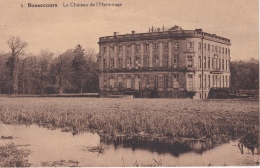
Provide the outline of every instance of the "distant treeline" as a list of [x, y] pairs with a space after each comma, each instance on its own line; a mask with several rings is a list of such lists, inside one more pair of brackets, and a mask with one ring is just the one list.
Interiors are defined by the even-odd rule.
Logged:
[[[0, 94], [50, 94], [73, 93], [79, 93], [98, 92], [99, 88], [98, 77], [98, 65], [94, 58], [97, 56], [94, 51], [90, 49], [86, 51], [78, 44], [74, 49], [70, 49], [56, 57], [52, 52], [45, 50], [41, 51], [39, 55], [25, 54], [23, 49], [27, 47], [27, 43], [22, 41], [17, 37], [11, 37], [7, 42], [10, 49], [10, 53], [4, 53], [0, 54]], [[234, 61], [230, 63], [231, 77], [231, 87], [248, 90], [255, 89], [259, 89], [259, 61], [252, 58], [248, 61]]]
[[96, 55], [94, 51], [90, 49], [86, 51], [78, 44], [74, 49], [70, 49], [63, 53], [56, 56], [51, 52], [46, 50], [42, 51], [37, 55], [28, 54], [24, 53], [24, 49], [27, 45], [27, 43], [23, 42], [17, 37], [13, 37], [8, 40], [8, 45], [10, 49], [10, 53], [4, 53], [0, 54], [0, 94], [32, 94], [75, 93], [98, 92], [98, 67], [95, 59]]
[[239, 89], [252, 90], [258, 90], [259, 88], [259, 60], [257, 60], [253, 58], [249, 59], [251, 60], [243, 61], [232, 61], [230, 65], [231, 77], [231, 86]]

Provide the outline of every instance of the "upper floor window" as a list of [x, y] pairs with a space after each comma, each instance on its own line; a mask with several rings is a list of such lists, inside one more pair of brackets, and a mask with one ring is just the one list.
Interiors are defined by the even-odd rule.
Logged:
[[212, 45], [211, 48], [212, 48], [212, 52], [214, 52], [214, 45]]
[[106, 46], [103, 47], [103, 51], [105, 54], [106, 50]]
[[110, 68], [114, 68], [115, 64], [114, 66], [114, 59], [112, 59], [114, 58], [110, 59]]
[[130, 53], [131, 51], [131, 45], [127, 45], [127, 53]]
[[159, 44], [157, 43], [154, 44], [154, 49], [155, 51], [159, 49]]
[[199, 41], [198, 45], [198, 49], [201, 50], [201, 43]]
[[224, 47], [222, 47], [222, 52], [224, 55]]
[[204, 50], [206, 50], [206, 43], [204, 43]]
[[193, 42], [188, 42], [187, 45], [187, 49], [189, 50], [193, 49]]
[[135, 46], [135, 51], [138, 52], [140, 51], [140, 45], [138, 44], [136, 45]]
[[221, 47], [219, 47], [219, 53], [221, 53]]
[[210, 44], [208, 44], [208, 51], [210, 51]]
[[146, 52], [147, 51], [149, 50], [149, 44], [145, 44], [144, 48]]
[[168, 50], [168, 43], [164, 43], [164, 50]]
[[176, 50], [179, 49], [179, 43], [175, 43], [174, 46], [175, 51]]
[[218, 52], [218, 48], [219, 47], [215, 46], [215, 52]]
[[187, 66], [188, 68], [192, 68], [193, 66], [193, 56], [192, 55], [188, 55], [187, 58]]

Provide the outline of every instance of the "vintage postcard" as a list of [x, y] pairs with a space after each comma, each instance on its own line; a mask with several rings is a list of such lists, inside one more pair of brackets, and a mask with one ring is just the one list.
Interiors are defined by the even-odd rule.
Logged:
[[152, 167], [157, 166], [172, 167], [219, 166], [259, 166], [260, 159], [259, 110], [259, 0], [254, 0], [0, 0], [0, 157], [0, 167]]

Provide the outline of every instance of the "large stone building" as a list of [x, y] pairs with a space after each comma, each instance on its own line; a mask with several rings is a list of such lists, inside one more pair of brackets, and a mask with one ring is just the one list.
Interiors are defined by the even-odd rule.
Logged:
[[183, 98], [187, 97], [199, 99], [207, 98], [210, 88], [216, 88], [224, 87], [228, 88], [230, 85], [230, 48], [231, 44], [229, 39], [218, 36], [214, 34], [210, 34], [202, 31], [202, 29], [188, 30], [183, 30], [180, 26], [175, 26], [169, 29], [149, 28], [149, 33], [137, 33], [134, 31], [130, 34], [119, 35], [116, 31], [113, 36], [108, 36], [99, 38], [99, 55], [98, 60], [100, 67], [99, 86], [101, 94], [105, 96], [111, 94], [131, 94], [137, 97], [156, 97], [179, 98]]

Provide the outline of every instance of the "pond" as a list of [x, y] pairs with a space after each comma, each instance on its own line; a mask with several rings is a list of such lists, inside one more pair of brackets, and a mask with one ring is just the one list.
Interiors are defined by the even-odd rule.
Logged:
[[21, 125], [12, 125], [0, 124], [0, 136], [12, 136], [14, 139], [0, 139], [0, 145], [2, 145], [13, 142], [22, 148], [30, 150], [31, 152], [28, 159], [32, 166], [46, 166], [45, 162], [64, 161], [70, 161], [71, 163], [76, 162], [78, 166], [96, 166], [100, 167], [107, 166], [113, 167], [114, 166], [151, 166], [155, 165], [170, 166], [206, 166], [210, 165], [217, 166], [221, 166], [225, 165], [232, 166], [256, 166], [259, 159], [259, 154], [252, 155], [252, 153], [246, 149], [242, 155], [235, 140], [228, 143], [214, 147], [214, 148], [200, 153], [191, 151], [175, 156], [169, 153], [163, 153], [153, 152], [145, 149], [137, 148], [133, 150], [132, 148], [119, 146], [115, 146], [111, 144], [106, 146], [104, 153], [100, 153], [89, 149], [99, 146], [101, 141], [99, 135], [95, 133], [84, 133], [76, 135], [66, 132], [61, 132], [61, 130], [51, 130], [34, 125], [29, 126]]

